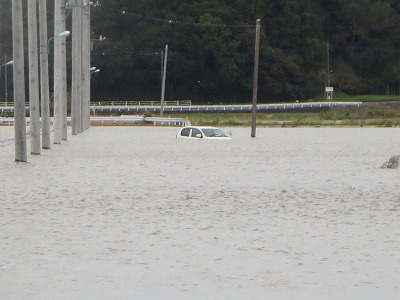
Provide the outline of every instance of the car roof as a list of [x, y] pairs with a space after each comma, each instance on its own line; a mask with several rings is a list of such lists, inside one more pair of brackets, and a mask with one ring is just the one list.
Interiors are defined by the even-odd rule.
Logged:
[[218, 129], [220, 128], [209, 126], [186, 126], [180, 129], [189, 128], [194, 128], [203, 129], [207, 128], [212, 129]]

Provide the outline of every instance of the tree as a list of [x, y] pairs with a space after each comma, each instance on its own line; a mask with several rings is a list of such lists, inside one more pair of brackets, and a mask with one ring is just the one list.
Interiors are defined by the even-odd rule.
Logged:
[[[251, 101], [254, 56], [255, 22], [259, 18], [262, 24], [259, 81], [259, 97], [262, 102], [300, 100], [322, 95], [327, 75], [326, 43], [330, 43], [330, 63], [333, 73], [329, 73], [335, 88], [351, 93], [382, 93], [386, 91], [388, 82], [393, 85], [400, 46], [400, 6], [397, 0], [321, 0], [317, 1], [299, 0], [179, 0], [163, 1], [159, 0], [101, 0], [101, 6], [92, 10], [92, 39], [98, 39], [100, 35], [107, 36], [106, 40], [99, 42], [95, 41], [92, 53], [92, 64], [103, 71], [93, 78], [92, 99], [99, 100], [124, 99], [159, 99], [161, 88], [161, 51], [168, 43], [169, 53], [166, 99], [190, 99], [196, 102], [247, 102]], [[7, 53], [11, 57], [11, 38], [10, 1], [0, 1], [0, 55]], [[51, 0], [48, 5], [49, 13], [53, 10]], [[4, 87], [0, 84], [0, 94]]]

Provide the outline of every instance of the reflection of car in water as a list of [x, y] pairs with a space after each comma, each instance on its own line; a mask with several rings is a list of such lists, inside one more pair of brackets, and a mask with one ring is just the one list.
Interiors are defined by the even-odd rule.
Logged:
[[187, 126], [189, 127], [184, 127], [180, 129], [176, 137], [178, 139], [231, 139], [231, 137], [221, 130], [221, 129], [213, 127], [203, 127]]

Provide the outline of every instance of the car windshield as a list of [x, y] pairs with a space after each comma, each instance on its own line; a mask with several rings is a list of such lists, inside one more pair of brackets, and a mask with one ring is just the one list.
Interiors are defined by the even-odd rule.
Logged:
[[226, 134], [222, 131], [220, 129], [212, 128], [203, 128], [202, 130], [205, 136], [208, 137], [227, 137], [227, 134]]

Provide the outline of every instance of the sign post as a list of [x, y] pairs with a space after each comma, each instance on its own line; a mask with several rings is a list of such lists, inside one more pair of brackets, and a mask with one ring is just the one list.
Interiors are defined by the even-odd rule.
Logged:
[[331, 101], [332, 101], [333, 97], [333, 92], [334, 88], [332, 87], [325, 87], [325, 92], [326, 100]]

